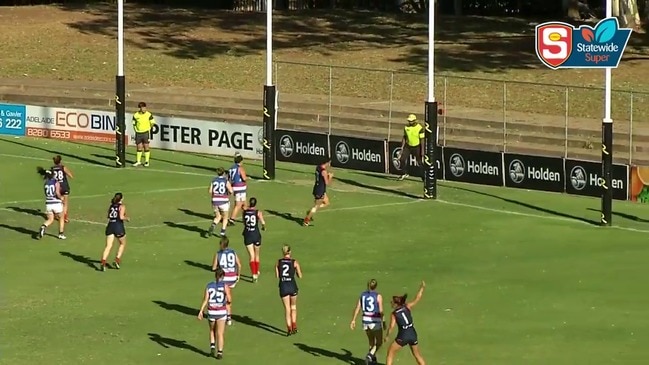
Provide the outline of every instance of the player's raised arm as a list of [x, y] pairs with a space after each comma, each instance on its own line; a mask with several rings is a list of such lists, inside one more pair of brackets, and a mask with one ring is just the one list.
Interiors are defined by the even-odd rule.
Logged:
[[350, 327], [353, 331], [355, 328], [355, 324], [356, 320], [361, 308], [361, 303], [360, 298], [357, 302], [356, 306], [353, 313], [352, 319], [350, 325]]
[[74, 178], [74, 177], [70, 169], [66, 166], [65, 167], [64, 165], [63, 170], [65, 174], [68, 178]]
[[422, 298], [425, 286], [425, 282], [423, 281], [422, 281], [419, 289], [414, 300], [411, 302], [406, 304], [409, 309], [415, 306], [421, 299]]

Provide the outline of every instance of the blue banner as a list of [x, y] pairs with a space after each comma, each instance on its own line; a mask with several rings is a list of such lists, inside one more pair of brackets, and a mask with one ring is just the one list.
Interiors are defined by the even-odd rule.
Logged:
[[26, 112], [26, 105], [0, 104], [0, 135], [25, 136]]

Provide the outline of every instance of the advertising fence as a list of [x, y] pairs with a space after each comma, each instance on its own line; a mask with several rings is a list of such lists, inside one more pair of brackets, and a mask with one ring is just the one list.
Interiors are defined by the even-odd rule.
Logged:
[[[441, 180], [542, 191], [564, 192], [569, 194], [598, 197], [602, 192], [601, 163], [567, 158], [556, 158], [521, 154], [481, 151], [440, 146], [440, 152], [436, 162]], [[399, 175], [406, 173], [418, 177], [422, 177], [422, 170], [417, 165], [415, 158], [411, 157], [407, 166], [401, 166], [400, 155], [400, 143], [381, 140], [312, 133], [278, 129], [275, 134], [277, 160], [296, 163], [315, 165], [330, 156], [334, 167], [363, 171]], [[114, 143], [115, 137], [114, 131], [115, 121], [114, 112], [22, 105], [0, 104], [0, 135], [37, 137], [76, 141]], [[262, 154], [263, 132], [261, 127], [248, 125], [158, 116], [151, 134], [151, 145], [156, 148], [210, 154], [231, 155], [237, 150], [247, 158], [260, 158]], [[614, 199], [649, 202], [649, 167], [622, 165], [613, 165], [612, 187]], [[129, 138], [129, 144], [133, 145], [133, 138]]]
[[[441, 153], [436, 162], [441, 180], [453, 181], [483, 185], [498, 186], [597, 197], [601, 196], [602, 182], [601, 163], [562, 158], [472, 150], [439, 146]], [[280, 129], [276, 131], [277, 160], [302, 164], [314, 165], [320, 163], [327, 157], [331, 157], [332, 166], [362, 171], [400, 175], [406, 173], [416, 177], [422, 177], [422, 169], [418, 166], [415, 158], [411, 157], [408, 166], [401, 166], [400, 155], [401, 143], [369, 139], [346, 137]], [[629, 196], [630, 169], [628, 165], [613, 165], [613, 198], [619, 200], [627, 200]]]

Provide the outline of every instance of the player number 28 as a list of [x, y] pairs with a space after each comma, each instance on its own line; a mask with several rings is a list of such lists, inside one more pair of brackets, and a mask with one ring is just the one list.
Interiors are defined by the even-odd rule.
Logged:
[[11, 118], [5, 119], [0, 118], [0, 128], [13, 129], [20, 129], [22, 125], [22, 120], [19, 119], [15, 119]]

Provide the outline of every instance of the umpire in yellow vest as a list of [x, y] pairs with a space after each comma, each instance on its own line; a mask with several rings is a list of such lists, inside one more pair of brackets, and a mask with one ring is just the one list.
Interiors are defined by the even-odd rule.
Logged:
[[404, 128], [404, 134], [402, 140], [400, 157], [400, 166], [404, 173], [399, 178], [399, 180], [403, 180], [409, 176], [410, 155], [416, 158], [415, 164], [421, 167], [421, 160], [423, 153], [423, 141], [425, 137], [423, 127], [417, 122], [417, 118], [415, 114], [410, 114], [407, 118], [408, 123]]
[[140, 102], [138, 105], [139, 110], [135, 113], [134, 113], [132, 121], [135, 134], [135, 142], [137, 147], [136, 160], [133, 166], [141, 166], [142, 155], [144, 155], [144, 166], [148, 168], [150, 160], [150, 149], [149, 147], [151, 130], [155, 122], [153, 115], [147, 110], [147, 106], [145, 102]]

